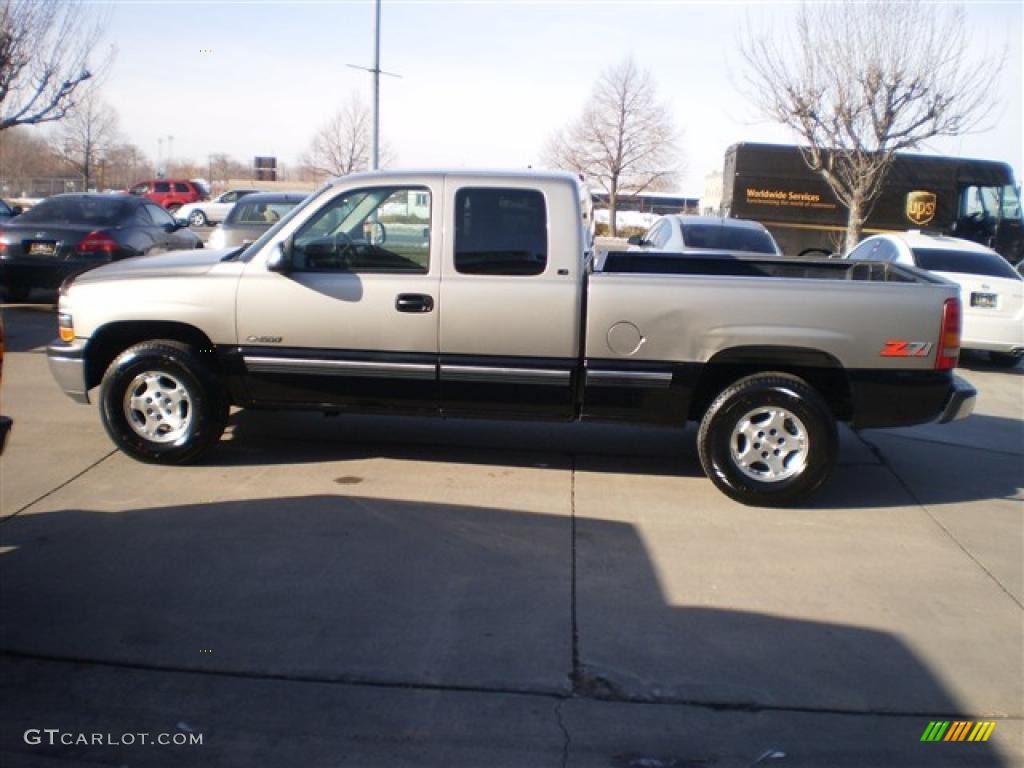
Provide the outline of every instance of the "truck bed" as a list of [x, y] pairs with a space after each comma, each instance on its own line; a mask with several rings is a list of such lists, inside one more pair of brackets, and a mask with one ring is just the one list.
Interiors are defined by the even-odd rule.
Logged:
[[890, 263], [820, 259], [793, 259], [740, 256], [724, 252], [681, 252], [611, 251], [599, 260], [595, 271], [606, 273], [656, 274], [809, 279], [908, 283], [943, 282], [926, 273]]
[[[915, 268], [878, 262], [742, 257], [727, 254], [611, 252], [598, 259], [597, 268], [589, 275], [586, 320], [586, 357], [591, 360], [706, 363], [727, 350], [750, 346], [819, 352], [846, 370], [904, 369], [929, 370], [935, 361], [929, 357], [889, 357], [879, 354], [891, 339], [933, 345], [938, 339], [943, 301], [959, 296], [957, 286]], [[637, 343], [628, 349], [616, 340], [625, 330]]]

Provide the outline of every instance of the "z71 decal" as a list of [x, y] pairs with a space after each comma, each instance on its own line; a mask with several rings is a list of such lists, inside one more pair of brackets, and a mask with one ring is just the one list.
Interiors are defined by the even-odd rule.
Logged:
[[887, 357], [927, 357], [930, 353], [933, 346], [932, 342], [915, 342], [903, 340], [887, 340], [884, 347], [880, 352], [880, 356]]

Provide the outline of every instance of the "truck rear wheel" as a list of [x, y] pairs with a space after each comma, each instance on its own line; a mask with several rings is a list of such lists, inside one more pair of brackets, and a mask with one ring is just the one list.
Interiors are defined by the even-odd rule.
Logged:
[[109, 435], [119, 449], [136, 459], [152, 463], [182, 464], [193, 460], [218, 441], [227, 423], [228, 403], [222, 386], [210, 371], [202, 365], [187, 345], [172, 340], [155, 340], [137, 344], [119, 355], [108, 368], [102, 381], [100, 399], [101, 419]]
[[715, 399], [702, 420], [698, 435], [698, 448], [701, 463], [707, 475], [720, 490], [735, 500], [751, 506], [787, 506], [803, 500], [819, 488], [829, 475], [836, 461], [838, 450], [837, 428], [828, 406], [811, 386], [798, 377], [782, 373], [762, 373], [743, 378], [729, 386]]

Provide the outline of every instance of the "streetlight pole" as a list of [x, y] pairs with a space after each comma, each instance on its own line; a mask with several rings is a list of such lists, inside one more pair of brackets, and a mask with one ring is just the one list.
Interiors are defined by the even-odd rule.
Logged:
[[380, 38], [381, 16], [381, 0], [375, 0], [374, 54], [374, 66], [370, 68], [349, 64], [347, 66], [373, 73], [372, 147], [371, 152], [371, 169], [376, 171], [379, 167], [379, 155], [380, 143], [379, 139], [380, 127], [379, 107], [380, 95], [380, 75], [384, 74], [395, 77], [402, 77], [393, 73], [382, 71], [380, 67]]
[[377, 170], [379, 166], [379, 111], [380, 89], [380, 32], [381, 10], [381, 0], [376, 0], [374, 60], [373, 79], [373, 125], [372, 148], [372, 161], [371, 170]]

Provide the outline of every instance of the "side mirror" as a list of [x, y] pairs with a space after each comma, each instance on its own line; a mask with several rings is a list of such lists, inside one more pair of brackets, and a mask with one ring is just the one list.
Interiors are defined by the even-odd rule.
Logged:
[[367, 227], [365, 231], [366, 237], [369, 243], [375, 246], [379, 246], [384, 244], [386, 240], [386, 228], [381, 222], [372, 222]]
[[292, 266], [291, 251], [291, 240], [277, 243], [267, 261], [266, 266], [268, 271], [286, 274], [290, 271]]
[[11, 208], [12, 216], [17, 216], [24, 212], [23, 206], [16, 205]]
[[176, 220], [168, 223], [165, 223], [162, 227], [165, 231], [169, 233], [177, 231], [183, 228], [183, 226], [187, 226], [187, 222], [183, 222], [180, 220]]
[[182, 218], [175, 218], [175, 223], [177, 229], [183, 228], [189, 226], [189, 220]]
[[643, 236], [635, 235], [628, 238], [627, 243], [633, 246], [641, 246], [645, 243], [642, 237]]

